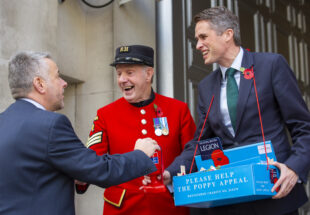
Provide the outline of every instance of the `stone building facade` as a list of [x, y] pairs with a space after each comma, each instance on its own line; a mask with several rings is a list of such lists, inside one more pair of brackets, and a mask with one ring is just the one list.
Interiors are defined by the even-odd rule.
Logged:
[[[0, 0], [0, 113], [13, 102], [7, 82], [7, 66], [10, 56], [17, 51], [24, 50], [46, 51], [50, 52], [58, 65], [62, 76], [69, 84], [65, 92], [65, 107], [61, 112], [68, 116], [81, 140], [85, 143], [97, 109], [115, 100], [121, 96], [116, 83], [115, 70], [108, 65], [113, 61], [115, 48], [122, 45], [135, 44], [142, 44], [151, 46], [155, 49], [156, 57], [156, 76], [153, 88], [161, 93], [187, 102], [194, 117], [197, 100], [197, 83], [218, 65], [205, 66], [202, 61], [201, 56], [195, 49], [193, 15], [205, 8], [218, 5], [224, 5], [236, 13], [240, 18], [241, 35], [243, 47], [256, 51], [277, 52], [285, 56], [295, 73], [306, 102], [310, 107], [310, 94], [309, 55], [310, 3], [306, 0], [210, 0], [206, 1], [198, 0], [115, 0], [105, 7], [101, 8], [92, 8], [86, 5], [80, 0]], [[102, 193], [103, 189], [91, 185], [88, 192], [82, 196], [76, 195], [76, 207], [78, 215], [101, 215], [103, 202]], [[95, 5], [100, 5], [111, 0], [85, 0]], [[310, 214], [309, 203], [301, 211], [301, 215]], [[306, 186], [309, 195], [310, 188], [309, 182]]]

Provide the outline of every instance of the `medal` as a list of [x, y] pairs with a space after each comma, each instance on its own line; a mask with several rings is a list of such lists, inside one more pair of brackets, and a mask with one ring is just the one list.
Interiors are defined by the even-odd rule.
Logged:
[[163, 128], [162, 130], [162, 134], [166, 136], [167, 134], [168, 136], [169, 132], [167, 128]]
[[161, 117], [160, 120], [162, 128], [162, 134], [166, 136], [169, 134], [169, 130], [167, 121], [167, 117]]
[[155, 130], [155, 135], [157, 136], [161, 136], [163, 132], [162, 131], [162, 130], [158, 128], [156, 129]]
[[162, 134], [162, 129], [161, 124], [159, 118], [154, 118], [153, 120], [154, 124], [155, 134], [157, 136], [161, 136]]
[[167, 119], [166, 117], [162, 117], [163, 115], [162, 109], [155, 104], [154, 103], [154, 108], [157, 118], [153, 118], [155, 133], [156, 136], [159, 136], [163, 135], [167, 136], [169, 134], [169, 130], [168, 126]]

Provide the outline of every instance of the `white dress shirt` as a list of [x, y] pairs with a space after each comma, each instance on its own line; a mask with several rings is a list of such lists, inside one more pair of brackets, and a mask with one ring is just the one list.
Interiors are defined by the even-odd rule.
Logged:
[[[232, 135], [233, 136], [235, 136], [235, 133], [231, 123], [231, 121], [228, 110], [227, 101], [226, 88], [227, 84], [227, 80], [225, 75], [227, 68], [220, 65], [220, 67], [222, 75], [221, 83], [220, 102], [220, 112], [221, 112], [224, 125], [226, 126]], [[234, 77], [237, 83], [238, 88], [239, 90], [240, 81], [240, 77], [241, 71], [240, 73], [241, 64], [243, 56], [243, 50], [241, 47], [240, 50], [237, 56], [234, 60], [231, 66], [231, 68], [233, 68], [237, 70], [237, 71], [234, 75]]]
[[31, 99], [27, 98], [21, 98], [21, 100], [23, 100], [33, 104], [34, 105], [38, 108], [41, 109], [46, 110], [42, 105], [35, 101]]

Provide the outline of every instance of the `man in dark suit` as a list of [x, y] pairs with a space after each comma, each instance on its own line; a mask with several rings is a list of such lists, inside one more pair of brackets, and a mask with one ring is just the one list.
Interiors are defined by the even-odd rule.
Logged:
[[[279, 192], [274, 194], [273, 199], [263, 200], [208, 209], [199, 209], [205, 214], [259, 214], [267, 215], [298, 214], [298, 208], [306, 202], [307, 198], [302, 183], [307, 181], [307, 176], [310, 165], [310, 115], [300, 92], [294, 75], [286, 61], [281, 55], [270, 53], [254, 53], [241, 48], [240, 34], [238, 17], [224, 7], [208, 8], [194, 17], [196, 23], [195, 34], [197, 41], [197, 49], [201, 51], [205, 64], [219, 63], [219, 67], [199, 83], [199, 102], [198, 106], [199, 124], [194, 140], [197, 140], [203, 125], [211, 99], [214, 94], [214, 101], [201, 138], [201, 140], [216, 136], [222, 139], [224, 149], [247, 145], [263, 141], [255, 93], [253, 72], [255, 77], [265, 136], [266, 141], [271, 139], [278, 162], [270, 162], [280, 169], [281, 175], [278, 181], [273, 187], [273, 191], [280, 187]], [[196, 145], [193, 140], [186, 145], [183, 152], [165, 172], [166, 181], [170, 180], [170, 175], [176, 175], [181, 165], [185, 165], [189, 169]], [[286, 132], [286, 127], [289, 132], [292, 140], [292, 147], [290, 144]]]
[[14, 56], [9, 63], [9, 85], [13, 96], [17, 101], [0, 114], [0, 215], [74, 215], [74, 179], [94, 184], [103, 187], [107, 187], [125, 182], [150, 173], [157, 170], [150, 158], [159, 147], [155, 141], [150, 138], [140, 139], [136, 142], [134, 151], [121, 155], [109, 155], [97, 156], [95, 152], [85, 147], [77, 137], [68, 119], [64, 115], [53, 112], [64, 107], [63, 94], [67, 83], [61, 78], [56, 64], [46, 53], [22, 52]]

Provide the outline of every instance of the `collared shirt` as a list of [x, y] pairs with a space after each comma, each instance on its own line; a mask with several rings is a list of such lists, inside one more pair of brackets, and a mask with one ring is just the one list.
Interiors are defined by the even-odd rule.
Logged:
[[28, 102], [34, 105], [38, 108], [44, 110], [46, 110], [42, 105], [35, 101], [31, 99], [27, 98], [22, 98], [20, 99]]
[[[220, 65], [220, 67], [222, 75], [221, 83], [220, 102], [220, 110], [221, 112], [224, 125], [225, 125], [233, 136], [235, 136], [235, 133], [233, 128], [231, 122], [228, 110], [227, 101], [226, 88], [227, 84], [227, 80], [225, 75], [228, 68], [224, 67]], [[234, 75], [234, 77], [237, 83], [239, 89], [240, 81], [240, 71], [243, 55], [244, 52], [242, 48], [240, 46], [240, 50], [237, 56], [234, 60], [231, 66], [231, 68], [233, 68], [237, 70], [237, 71]]]

